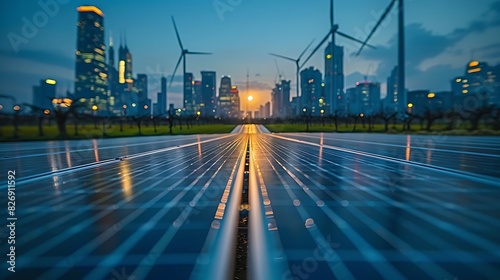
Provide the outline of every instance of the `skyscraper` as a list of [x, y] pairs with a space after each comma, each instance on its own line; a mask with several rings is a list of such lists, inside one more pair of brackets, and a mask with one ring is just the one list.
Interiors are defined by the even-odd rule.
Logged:
[[138, 101], [139, 112], [143, 112], [143, 110], [148, 111], [148, 110], [150, 106], [150, 101], [148, 98], [148, 76], [145, 74], [137, 74], [137, 78], [135, 82], [134, 87], [136, 88], [137, 94], [137, 103]]
[[121, 104], [119, 104], [120, 99], [119, 92], [118, 74], [115, 63], [115, 54], [112, 35], [110, 34], [109, 40], [108, 57], [108, 66], [107, 64], [108, 72], [108, 82], [109, 102], [109, 106], [114, 115], [120, 115], [122, 112]]
[[52, 79], [46, 79], [40, 81], [40, 86], [33, 86], [33, 105], [43, 110], [47, 109], [51, 110], [53, 109], [52, 100], [56, 95], [56, 81]]
[[403, 100], [399, 94], [397, 83], [398, 75], [398, 69], [396, 65], [391, 72], [391, 74], [387, 79], [387, 93], [384, 106], [385, 106], [385, 111], [389, 113], [398, 112], [402, 110], [403, 108]]
[[376, 114], [380, 112], [381, 102], [380, 84], [368, 81], [361, 82], [357, 82], [355, 88], [348, 89], [347, 94], [347, 101], [348, 103], [347, 110], [349, 114], [363, 114], [367, 116]]
[[232, 112], [231, 95], [231, 80], [230, 76], [223, 76], [221, 79], [221, 83], [219, 89], [218, 103], [217, 114], [220, 117], [231, 117]]
[[167, 88], [166, 83], [167, 85], [167, 79], [164, 77], [162, 77], [161, 80], [161, 92], [158, 92], [157, 95], [157, 106], [158, 108], [155, 114], [162, 116], [166, 114], [167, 106]]
[[277, 83], [271, 94], [272, 105], [273, 117], [287, 117], [291, 114], [290, 91], [290, 85], [291, 81], [283, 80], [278, 85]]
[[499, 74], [500, 66], [490, 67], [486, 62], [480, 62], [476, 60], [473, 60], [466, 64], [464, 76], [454, 78], [451, 84], [456, 103], [463, 104], [466, 97], [472, 95], [477, 95], [482, 102], [482, 105], [492, 104], [500, 105], [500, 89]]
[[195, 80], [193, 84], [193, 113], [196, 114], [201, 114], [202, 95], [202, 82], [198, 80]]
[[[104, 39], [104, 15], [102, 11], [94, 6], [81, 6], [77, 8], [79, 15], [77, 25], [77, 41], [75, 79], [75, 98], [83, 102], [87, 105], [85, 110], [90, 110], [92, 105], [98, 105], [99, 108], [107, 108], [108, 90], [108, 78], [105, 53], [106, 49]], [[108, 111], [103, 109], [98, 112], [100, 113]]]
[[320, 71], [311, 67], [301, 71], [301, 94], [302, 101], [301, 99], [302, 110], [308, 114], [313, 115], [320, 115], [321, 111], [320, 107], [323, 108], [325, 104], [325, 100], [323, 96], [321, 96], [323, 89], [322, 90], [323, 85], [322, 80], [322, 75]]
[[[325, 109], [326, 113], [333, 113], [337, 110], [341, 110], [344, 106], [344, 83], [343, 62], [344, 48], [340, 46], [335, 46], [335, 58], [333, 56], [332, 44], [331, 41], [325, 49], [325, 80], [324, 78], [325, 86]], [[332, 81], [334, 84], [335, 89], [332, 89]]]
[[201, 95], [202, 95], [201, 99], [202, 101], [200, 105], [200, 109], [202, 116], [215, 116], [216, 104], [216, 71], [201, 71], [202, 79], [202, 91]]
[[185, 86], [184, 90], [183, 103], [183, 107], [188, 115], [193, 114], [194, 108], [193, 92], [194, 88], [193, 86], [194, 82], [193, 74], [191, 73], [186, 73], [184, 77], [185, 80], [184, 85]]
[[231, 88], [230, 92], [231, 96], [231, 113], [228, 115], [233, 118], [237, 118], [241, 117], [240, 110], [240, 102], [239, 91], [236, 85], [232, 85]]

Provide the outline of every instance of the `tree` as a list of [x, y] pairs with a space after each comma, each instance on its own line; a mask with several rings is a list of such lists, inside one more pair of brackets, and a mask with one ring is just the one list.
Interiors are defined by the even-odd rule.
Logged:
[[478, 129], [479, 128], [479, 124], [482, 118], [488, 115], [490, 115], [494, 112], [495, 106], [493, 105], [484, 105], [475, 110], [466, 110], [470, 115], [469, 119], [471, 124], [470, 130], [473, 131]]
[[426, 129], [427, 131], [431, 131], [431, 127], [434, 122], [439, 119], [443, 118], [444, 114], [440, 111], [436, 112], [432, 112], [431, 110], [427, 108], [425, 112], [421, 118], [427, 121]]
[[388, 114], [387, 112], [383, 111], [379, 113], [378, 116], [379, 117], [383, 120], [384, 124], [384, 131], [387, 132], [390, 121], [396, 118], [397, 112], [391, 113], [393, 114]]
[[58, 104], [54, 107], [54, 116], [55, 116], [59, 134], [59, 137], [67, 137], [67, 133], [66, 124], [68, 119], [70, 115], [75, 115], [73, 116], [78, 117], [78, 113], [77, 111], [78, 109], [83, 107], [85, 105], [84, 104], [78, 101], [74, 101], [72, 102], [67, 102], [69, 103], [62, 102]]

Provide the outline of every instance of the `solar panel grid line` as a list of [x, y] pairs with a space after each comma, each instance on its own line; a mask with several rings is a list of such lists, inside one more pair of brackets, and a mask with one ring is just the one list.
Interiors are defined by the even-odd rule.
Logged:
[[[59, 207], [63, 207], [65, 205], [71, 205], [84, 200], [80, 193], [72, 192], [66, 195], [67, 199], [63, 203], [63, 205], [59, 204]], [[30, 201], [32, 205], [45, 205], [54, 201], [52, 196], [39, 196], [35, 199]], [[109, 189], [110, 188], [114, 188], [119, 182], [114, 182], [113, 179], [115, 178], [114, 172], [110, 173], [112, 174], [102, 179], [105, 179], [100, 183]], [[138, 176], [161, 168], [162, 168], [162, 165], [152, 165], [153, 169], [145, 170], [137, 173], [135, 168], [133, 172]], [[192, 158], [189, 156], [185, 158], [181, 158], [177, 157], [172, 160], [161, 161], [164, 163], [172, 163], [185, 161], [186, 159], [190, 160]], [[42, 212], [38, 212], [24, 219], [25, 222], [29, 222], [31, 216], [34, 219], [38, 218], [35, 214], [43, 214]], [[90, 173], [84, 176], [79, 176], [80, 180], [85, 182], [86, 178], [93, 176], [93, 173]], [[160, 174], [162, 174], [172, 170], [176, 168], [176, 166], [172, 166], [172, 167], [162, 171]], [[83, 205], [81, 210], [85, 210], [94, 206], [89, 205]], [[197, 157], [193, 156], [199, 154], [195, 151], [191, 154], [193, 155], [192, 160], [197, 160]], [[212, 149], [207, 151], [208, 154], [215, 152], [217, 148]], [[110, 169], [110, 171], [119, 170], [119, 166]], [[107, 199], [106, 197], [99, 201], [99, 203], [103, 202]], [[24, 206], [23, 211], [29, 211], [29, 208], [25, 207]], [[103, 182], [110, 182], [110, 181], [115, 183], [108, 184]], [[148, 180], [143, 180], [138, 183], [142, 183]], [[39, 206], [43, 209], [46, 209], [45, 206]], [[37, 188], [36, 185], [32, 185], [33, 188]], [[23, 188], [26, 189], [27, 185]], [[120, 172], [116, 173], [120, 175]], [[50, 222], [54, 224], [54, 221]], [[57, 224], [57, 220], [55, 223]]]
[[[331, 220], [334, 224], [337, 221], [346, 226], [341, 229], [347, 232], [346, 234], [362, 253], [367, 260], [377, 262], [377, 265], [373, 266], [379, 273], [385, 277], [392, 279], [404, 279], [405, 277], [391, 264], [385, 259], [385, 257], [376, 250], [359, 234], [346, 222], [343, 220], [327, 207], [323, 206], [324, 207], [319, 207]], [[319, 197], [317, 196], [294, 174], [278, 158], [284, 160], [282, 156], [276, 152], [275, 147], [268, 146], [267, 148], [268, 152], [273, 159], [302, 189], [316, 204], [320, 201]], [[288, 151], [289, 155], [293, 153], [293, 151]], [[289, 164], [291, 168], [295, 167]], [[300, 169], [295, 168], [296, 171]]]
[[[6, 145], [5, 148], [0, 147], [0, 152], [15, 153], [17, 156], [7, 156], [11, 159], [17, 159], [27, 157], [45, 156], [51, 154], [61, 154], [66, 153], [62, 149], [70, 148], [76, 145], [79, 146], [87, 142], [91, 143], [91, 142], [96, 139], [90, 138], [82, 140], [41, 142], [45, 145], [39, 148], [31, 146], [25, 148], [17, 147], [15, 149], [7, 148], [11, 145]], [[182, 142], [189, 140], [195, 140], [196, 136], [192, 135], [185, 136], [179, 135], [174, 137], [176, 138], [166, 139], [161, 136], [162, 140], [152, 141], [152, 138], [159, 138], [155, 137], [145, 136], [148, 141], [144, 141], [145, 137], [137, 137], [137, 139], [123, 138], [117, 139], [120, 141], [125, 141], [128, 147], [141, 146], [150, 146], [156, 144], [168, 144], [182, 140]], [[97, 139], [99, 146], [99, 150], [104, 150], [118, 148], [122, 148], [124, 145], [106, 145], [107, 143], [116, 140], [114, 139], [102, 139]], [[49, 153], [35, 153], [32, 151], [41, 150], [45, 150], [48, 148], [62, 150]], [[93, 151], [94, 148], [89, 148], [85, 149], [80, 148], [70, 150], [74, 152]], [[202, 138], [211, 137], [208, 135], [201, 135]], [[130, 142], [141, 141], [138, 143], [130, 143]], [[25, 155], [17, 155], [20, 153]]]
[[[321, 248], [326, 251], [326, 254], [333, 257], [325, 260], [329, 267], [333, 276], [338, 279], [355, 279], [355, 278], [348, 269], [335, 251], [328, 247], [324, 246], [324, 244], [328, 244], [325, 237], [316, 231], [314, 231], [307, 229], [308, 233], [315, 243], [317, 248]], [[295, 195], [289, 185], [280, 173], [277, 167], [273, 164], [268, 156], [269, 150], [264, 147], [259, 140], [258, 144], [260, 148], [263, 152], [264, 157], [276, 175], [285, 190], [295, 206], [296, 211], [297, 211], [301, 218], [301, 221], [306, 222], [310, 217], [306, 210], [300, 204], [300, 202]], [[292, 275], [288, 269], [283, 276], [288, 275]], [[278, 227], [281, 221], [277, 220]]]
[[[91, 219], [87, 220], [85, 225], [82, 225], [81, 222], [78, 224], [73, 226], [73, 228], [84, 228], [87, 226], [89, 226], [99, 218], [101, 218], [105, 215], [115, 210], [112, 208], [107, 211], [99, 214]], [[52, 238], [51, 240], [48, 240], [43, 244], [41, 246], [50, 247], [52, 245], [56, 245], [64, 241], [65, 234], [61, 236]], [[158, 181], [154, 184], [150, 185], [147, 189], [143, 189], [135, 194], [137, 196], [149, 190], [162, 183], [164, 181]], [[164, 179], [165, 180], [169, 178], [182, 171], [184, 169], [180, 169], [176, 172], [171, 174]], [[32, 250], [31, 251], [26, 255], [32, 258], [40, 254], [35, 254]], [[214, 149], [214, 155], [218, 153], [218, 149]], [[143, 183], [150, 179], [148, 178], [138, 183]], [[117, 207], [127, 202], [126, 201], [122, 201]], [[169, 170], [165, 170], [159, 174], [169, 172]], [[160, 196], [156, 196], [156, 200], [159, 200]], [[164, 195], [167, 193], [163, 190], [162, 194]], [[198, 160], [197, 156], [195, 159], [193, 160]], [[39, 247], [34, 249], [40, 249], [40, 247]], [[139, 209], [145, 209], [144, 207]], [[148, 202], [151, 203], [152, 201]], [[177, 183], [180, 184], [180, 182]]]
[[[495, 271], [496, 270], [488, 269], [487, 268], [488, 275], [494, 275]], [[315, 156], [311, 154], [307, 155], [309, 156], [301, 156], [300, 159], [308, 159], [312, 157], [310, 156]], [[439, 227], [440, 225], [440, 223], [438, 222], [434, 222], [435, 226]], [[479, 274], [483, 274], [485, 272], [483, 271], [479, 271], [478, 270]], [[468, 240], [468, 238], [463, 238], [463, 239], [466, 243]], [[462, 232], [458, 232], [460, 233], [456, 235], [460, 236], [459, 237], [461, 236]], [[487, 247], [484, 247], [481, 249], [486, 250], [487, 250]], [[319, 166], [318, 168], [320, 168]], [[333, 173], [332, 175], [334, 175]]]
[[[491, 224], [491, 225], [500, 227], [500, 221], [492, 218], [488, 216], [482, 215], [473, 211], [463, 209], [463, 207], [455, 205], [457, 209], [462, 211], [464, 216], [470, 216], [473, 218], [470, 223], [475, 223], [480, 221]], [[411, 195], [420, 197], [430, 202], [438, 204], [443, 204], [443, 202], [433, 196], [422, 194], [418, 192], [411, 191], [408, 189], [398, 185], [398, 190], [405, 191]], [[388, 165], [375, 165], [371, 162], [360, 159], [355, 159], [359, 162], [365, 164], [368, 166], [376, 167], [372, 171], [373, 174], [381, 174], [374, 170], [379, 168], [381, 172], [387, 172]], [[340, 165], [327, 159], [327, 155], [334, 157], [339, 157], [343, 158], [347, 160], [351, 160], [353, 159], [347, 156], [342, 156], [337, 153], [333, 152], [329, 154], [329, 152], [325, 151], [325, 156], [322, 160], [327, 163], [340, 167]], [[367, 177], [371, 180], [376, 181], [382, 184], [386, 183], [383, 179], [375, 175], [371, 175], [364, 171], [363, 176]], [[451, 191], [455, 191], [461, 188], [451, 185], [447, 188]], [[350, 168], [346, 166], [342, 166], [341, 168], [347, 169], [353, 172], [357, 172], [357, 170]], [[310, 154], [306, 154], [306, 156], [312, 156], [317, 157], [316, 155]], [[403, 205], [396, 205], [394, 206], [401, 207], [406, 207]], [[286, 148], [283, 145], [283, 152]], [[444, 205], [445, 207], [448, 205]], [[317, 165], [313, 163], [312, 164]]]
[[[426, 256], [413, 249], [410, 245], [403, 241], [368, 216], [359, 211], [354, 207], [349, 207], [348, 210], [352, 212], [358, 219], [368, 225], [371, 230], [383, 238], [395, 248], [399, 250], [402, 254], [407, 256], [411, 259], [416, 257], [431, 264], [430, 270], [420, 266], [416, 261], [416, 265], [426, 272], [429, 277], [433, 278], [450, 277], [451, 275], [438, 266], [433, 264]], [[295, 169], [294, 172], [303, 176], [312, 184], [317, 187], [322, 191], [327, 190], [325, 186], [315, 180], [314, 177], [309, 176], [302, 171], [302, 169], [292, 165], [278, 153], [278, 149], [274, 148], [277, 156], [285, 163]], [[327, 216], [331, 217], [332, 221], [339, 221], [340, 224], [349, 225], [346, 221], [341, 219], [332, 209], [326, 206], [320, 206], [326, 212]], [[300, 161], [305, 161], [316, 156], [310, 153], [306, 156], [299, 155], [294, 149], [290, 154], [296, 156], [292, 159]], [[359, 248], [360, 252], [367, 253], [371, 253], [380, 251], [372, 248], [368, 249], [364, 248]], [[331, 193], [327, 194], [333, 197], [339, 204], [343, 199]], [[346, 233], [347, 236], [352, 236], [353, 234]], [[362, 242], [352, 242], [356, 244], [364, 243]], [[382, 274], [385, 277], [391, 278], [392, 277]], [[298, 184], [309, 185], [301, 182]], [[414, 253], [409, 253], [410, 249]]]
[[[484, 148], [480, 148], [489, 151], [487, 152], [473, 152], [458, 150], [461, 148], [471, 148], [470, 146], [453, 144], [449, 144], [439, 143], [443, 146], [453, 148], [453, 149], [432, 148], [432, 140], [427, 147], [412, 147], [412, 149], [418, 149], [436, 151], [451, 153], [467, 154], [483, 156], [490, 157], [500, 158], [500, 155], [491, 153], [491, 151], [496, 151], [500, 152], [500, 148], [497, 148], [498, 144], [492, 144], [492, 147]], [[400, 148], [404, 148], [405, 146], [400, 144], [382, 143], [383, 142], [369, 141], [348, 139], [340, 139], [327, 134], [324, 136], [325, 140], [331, 140], [345, 142], [349, 142], [349, 144], [356, 143], [366, 144], [378, 146], [383, 146]], [[294, 134], [289, 134], [292, 135], [300, 136], [300, 138], [316, 139], [319, 140], [318, 135], [308, 135], [300, 134], [302, 135]]]
[[[155, 260], [159, 257], [168, 245], [172, 238], [183, 224], [186, 218], [191, 212], [196, 204], [195, 202], [194, 206], [187, 206], [182, 212], [174, 221], [172, 225], [156, 244], [147, 256], [151, 259], [144, 258], [139, 264], [132, 274], [142, 278], [147, 278], [148, 270], [153, 264]], [[200, 190], [195, 197], [199, 199], [211, 182], [218, 174], [218, 173], [227, 161], [226, 155], [233, 152], [240, 145], [240, 141], [231, 144], [217, 156], [212, 158], [214, 162], [204, 170], [204, 172], [183, 189], [173, 200], [169, 202], [170, 206], [174, 207], [190, 189], [222, 159], [222, 162], [210, 178], [204, 185], [205, 187]], [[99, 279], [104, 277], [109, 271], [109, 267], [113, 267], [119, 263], [117, 257], [109, 256], [101, 261], [97, 267], [86, 276], [87, 279]], [[144, 237], [146, 231], [137, 231], [131, 236], [115, 250], [115, 254], [123, 256]], [[152, 228], [164, 215], [170, 209], [164, 208], [157, 212], [143, 227]]]
[[275, 234], [269, 230], [269, 223], [273, 221], [271, 204], [266, 206], [264, 203], [264, 198], [267, 198], [265, 185], [262, 185], [263, 181], [261, 173], [258, 182], [259, 170], [255, 161], [255, 155], [257, 148], [255, 142], [257, 141], [255, 135], [251, 135], [250, 140], [250, 146], [249, 179], [249, 203], [252, 209], [249, 213], [248, 256], [248, 278], [257, 280], [264, 279], [280, 279], [285, 272], [283, 261], [279, 259], [280, 253], [276, 253], [276, 249], [281, 247], [280, 241], [275, 239]]
[[[83, 170], [92, 168], [96, 166], [102, 166], [122, 160], [116, 158], [112, 159], [101, 160], [97, 162], [94, 162], [72, 167], [55, 170], [49, 172], [41, 173], [30, 176], [20, 177], [22, 178], [18, 181], [18, 185], [22, 185], [24, 184], [33, 182], [49, 176], [52, 176], [61, 174], [74, 172], [79, 170]], [[130, 159], [136, 158], [169, 151], [197, 145], [199, 144], [195, 142], [193, 143], [184, 144], [174, 147], [170, 147], [148, 151], [138, 153], [126, 156], [125, 158]], [[233, 135], [225, 135], [217, 138], [205, 140], [199, 143], [204, 143], [215, 141], [229, 137], [233, 137]]]
[[[496, 178], [490, 176], [475, 174], [469, 172], [456, 170], [440, 166], [432, 165], [427, 164], [413, 161], [407, 161], [400, 159], [382, 155], [378, 155], [371, 153], [328, 145], [322, 145], [323, 148], [325, 148], [337, 150], [377, 159], [383, 159], [389, 162], [402, 163], [409, 165], [422, 167], [423, 168], [434, 171], [440, 171], [443, 173], [451, 173], [461, 177], [479, 182], [489, 183], [494, 185], [500, 187], [500, 181]], [[319, 144], [303, 141], [276, 135], [270, 135], [273, 137], [280, 138], [285, 140], [294, 142], [301, 143], [313, 146], [319, 146]]]
[[[489, 217], [485, 217], [487, 218], [484, 218], [486, 222], [490, 223], [491, 222], [491, 218], [490, 220], [486, 219]], [[484, 249], [490, 247], [487, 245], [485, 245], [481, 247]], [[394, 203], [396, 202], [392, 202], [390, 203], [397, 207], [398, 207], [398, 205]], [[459, 231], [462, 233], [468, 235], [467, 233], [466, 233], [462, 230]], [[493, 244], [489, 243], [489, 245], [491, 245], [496, 247], [498, 247]], [[438, 203], [441, 201], [434, 201]], [[442, 224], [439, 223], [435, 223], [440, 225]], [[364, 172], [363, 175], [365, 175]], [[468, 213], [471, 214], [471, 212]], [[412, 192], [411, 194], [413, 194]]]
[[[484, 220], [485, 218], [485, 222], [491, 223], [491, 219], [488, 219], [488, 217], [483, 217]], [[396, 203], [398, 202], [392, 202], [393, 205], [397, 207], [399, 207], [400, 206]], [[442, 201], [436, 200], [435, 200], [432, 202], [438, 203], [442, 203]], [[344, 168], [353, 170], [347, 167], [342, 166], [342, 168]], [[414, 195], [414, 192], [410, 192], [411, 195]], [[472, 218], [477, 218], [480, 216], [475, 216]], [[316, 155], [310, 154], [307, 155], [314, 156]], [[366, 176], [366, 174], [364, 173], [361, 175]], [[469, 212], [468, 214], [475, 213], [473, 212]], [[329, 161], [325, 159], [323, 159], [326, 161]], [[315, 166], [318, 168], [321, 168], [317, 166]], [[335, 174], [331, 174], [334, 175], [335, 177]], [[378, 188], [378, 185], [374, 185], [377, 186]], [[284, 145], [283, 147], [285, 147]], [[305, 156], [304, 158], [306, 158]], [[313, 164], [312, 162], [311, 164]], [[429, 196], [428, 198], [430, 198]]]
[[245, 165], [245, 158], [248, 142], [248, 136], [245, 134], [240, 134], [240, 138], [243, 142], [238, 153], [237, 159], [229, 177], [216, 212], [213, 219], [209, 233], [203, 245], [202, 251], [196, 262], [196, 265], [191, 274], [190, 279], [232, 279], [234, 271], [234, 260], [239, 211], [238, 208], [240, 204], [243, 185], [243, 181]]
[[[155, 184], [151, 185], [148, 189], [152, 189], [153, 188], [157, 185], [162, 183], [162, 181], [157, 181]], [[103, 212], [101, 214], [102, 217], [115, 209], [111, 208], [107, 210], [109, 211]], [[110, 198], [111, 197], [103, 197], [101, 201], [98, 201], [99, 204]], [[134, 195], [137, 196], [141, 194], [141, 193], [147, 191], [147, 189], [144, 189], [141, 191], [140, 191]], [[171, 174], [167, 177], [165, 179], [172, 177], [172, 176], [181, 171], [180, 169], [178, 172]], [[52, 222], [54, 226], [58, 224], [60, 224], [61, 221], [56, 221]], [[149, 178], [137, 183], [138, 184], [144, 183], [145, 182], [149, 180], [151, 178]], [[158, 175], [160, 175], [169, 171], [171, 171], [168, 169], [166, 170], [165, 170]], [[117, 183], [108, 187], [113, 187], [119, 184]], [[36, 255], [31, 252], [30, 251], [30, 256]], [[78, 214], [80, 213], [75, 213], [75, 218]], [[124, 201], [122, 204], [123, 204], [126, 202]], [[99, 218], [101, 217], [97, 217], [95, 218]], [[88, 224], [91, 224], [92, 220], [91, 222]]]
[[[356, 139], [348, 139], [354, 141], [343, 141], [341, 134], [321, 134], [314, 136], [310, 135], [300, 136], [294, 136], [297, 140], [301, 140], [317, 139], [312, 142], [321, 143], [321, 140], [327, 145], [337, 146], [367, 152], [408, 160], [444, 167], [466, 171], [472, 174], [500, 177], [500, 172], [496, 169], [495, 162], [495, 157], [483, 158], [477, 154], [471, 155], [466, 152], [473, 151], [480, 152], [480, 154], [492, 154], [500, 157], [500, 153], [494, 149], [487, 149], [480, 145], [482, 137], [476, 140], [478, 143], [474, 145], [456, 147], [448, 142], [454, 143], [455, 138], [444, 135], [425, 136], [425, 138], [419, 137], [415, 135], [394, 135], [390, 137], [386, 137], [382, 134], [361, 134], [359, 138], [363, 139], [367, 138], [371, 141], [356, 141]], [[453, 147], [451, 150], [465, 153], [454, 153], [453, 156], [458, 156], [463, 163], [458, 165], [456, 161], [449, 161], [448, 157], [452, 155], [445, 151], [451, 149], [443, 149], [443, 152], [436, 151], [431, 148], [436, 147], [445, 148], [449, 146]], [[388, 148], [373, 141], [383, 142], [387, 142], [399, 145], [403, 144], [406, 145], [405, 149], [396, 147]], [[476, 161], [482, 161], [483, 169], [476, 165], [465, 164], [465, 162], [474, 162]], [[401, 141], [403, 137], [407, 137], [406, 141]]]
[[[173, 207], [166, 207], [161, 210], [167, 210], [165, 211], [160, 211], [154, 216], [157, 217], [158, 215], [162, 215], [165, 212], [171, 209]], [[166, 235], [169, 236], [173, 234], [175, 234], [176, 233], [172, 232], [172, 227], [170, 227], [166, 234], [164, 236]], [[50, 275], [46, 278], [51, 279], [55, 279], [53, 278], [58, 276], [57, 275]], [[122, 226], [126, 226], [126, 222], [123, 221], [121, 222]], [[55, 273], [61, 274], [61, 269], [60, 269]], [[151, 224], [146, 224], [142, 226], [146, 226], [149, 227], [150, 225]], [[105, 270], [109, 272], [109, 269], [105, 269]], [[128, 218], [134, 215], [131, 215], [126, 218]], [[148, 221], [151, 222], [151, 219]], [[99, 240], [102, 241], [102, 240], [103, 239]], [[87, 245], [88, 247], [88, 244]]]

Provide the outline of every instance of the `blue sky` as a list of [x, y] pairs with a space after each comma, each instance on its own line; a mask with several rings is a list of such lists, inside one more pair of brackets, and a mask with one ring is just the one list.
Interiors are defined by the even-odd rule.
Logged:
[[[187, 70], [194, 73], [196, 79], [201, 79], [200, 70], [215, 70], [218, 76], [229, 74], [244, 94], [247, 68], [250, 74], [251, 93], [256, 96], [253, 107], [269, 100], [271, 89], [278, 76], [274, 58], [268, 55], [270, 51], [295, 58], [312, 39], [320, 40], [329, 29], [329, 0], [218, 0], [150, 1], [114, 0], [102, 1], [58, 0], [24, 1], [0, 1], [0, 8], [3, 12], [0, 29], [0, 94], [15, 95], [21, 102], [31, 102], [32, 88], [40, 79], [51, 78], [58, 80], [58, 92], [62, 94], [68, 88], [73, 92], [74, 56], [76, 41], [77, 6], [88, 4], [98, 6], [105, 14], [104, 29], [113, 33], [115, 45], [119, 45], [121, 33], [126, 33], [128, 46], [132, 53], [134, 74], [145, 73], [150, 75], [150, 96], [154, 99], [159, 88], [157, 81], [162, 73], [170, 77], [180, 52], [170, 17], [175, 17], [184, 46], [190, 50], [213, 52], [211, 56], [188, 56]], [[449, 90], [449, 79], [464, 72], [465, 63], [473, 57], [491, 64], [500, 63], [500, 0], [469, 1], [465, 0], [406, 0], [407, 59], [407, 85], [411, 89]], [[397, 59], [396, 44], [397, 16], [392, 12], [371, 41], [378, 50], [365, 50], [359, 58], [352, 55], [357, 49], [357, 45], [338, 37], [337, 43], [346, 47], [345, 61], [346, 89], [368, 74], [370, 79], [383, 83], [381, 92], [385, 93], [385, 81]], [[337, 0], [335, 4], [335, 20], [340, 30], [360, 39], [364, 39], [376, 20], [388, 4], [390, 0]], [[37, 14], [37, 30], [15, 49], [9, 39], [9, 34], [23, 35], [24, 20], [32, 22]], [[295, 65], [278, 59], [277, 63], [283, 76], [295, 85]], [[181, 101], [180, 79], [176, 79], [169, 90], [168, 102], [179, 105]], [[321, 50], [308, 64], [324, 72]], [[48, 15], [39, 3], [57, 3], [57, 11]], [[225, 11], [216, 9], [217, 2], [226, 7]]]

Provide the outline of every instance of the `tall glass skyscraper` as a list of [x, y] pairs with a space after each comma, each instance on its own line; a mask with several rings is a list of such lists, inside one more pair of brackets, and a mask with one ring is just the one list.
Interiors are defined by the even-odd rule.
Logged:
[[77, 26], [77, 41], [76, 60], [75, 83], [75, 98], [87, 104], [85, 110], [89, 110], [92, 105], [98, 105], [100, 113], [107, 112], [108, 86], [108, 77], [106, 63], [106, 49], [104, 37], [104, 22], [103, 24], [104, 15], [102, 11], [94, 6], [81, 6], [77, 8], [79, 15]]
[[215, 116], [216, 104], [216, 71], [201, 71], [202, 79], [202, 91], [201, 96], [202, 94], [201, 100], [200, 109], [202, 116]]
[[[344, 48], [340, 46], [335, 46], [335, 57], [333, 56], [332, 45], [330, 42], [325, 49], [324, 60], [325, 58], [325, 80], [324, 78], [325, 86], [325, 105], [326, 113], [333, 113], [337, 110], [342, 111], [344, 106], [344, 83], [343, 62]], [[332, 90], [332, 84], [334, 81], [334, 87]]]

